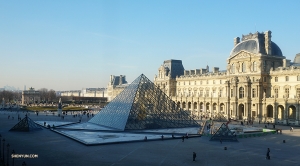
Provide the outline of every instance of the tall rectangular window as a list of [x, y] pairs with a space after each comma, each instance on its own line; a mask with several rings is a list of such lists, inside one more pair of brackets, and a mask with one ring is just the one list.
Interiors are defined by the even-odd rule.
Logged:
[[289, 81], [289, 76], [286, 76], [285, 79], [287, 81]]
[[200, 97], [203, 97], [203, 90], [200, 90]]
[[275, 77], [275, 82], [278, 82], [278, 77]]
[[209, 90], [206, 90], [206, 97], [209, 97]]
[[263, 61], [263, 70], [266, 71], [267, 69], [266, 70], [267, 66], [267, 61]]
[[285, 90], [285, 94], [286, 96], [284, 97], [289, 98], [289, 88], [286, 88]]
[[297, 88], [296, 90], [296, 94], [297, 96], [295, 97], [300, 97], [300, 88]]
[[275, 98], [278, 98], [278, 89], [276, 89], [278, 88], [274, 89], [275, 94]]
[[256, 96], [256, 89], [254, 87], [252, 90], [252, 97], [255, 98]]

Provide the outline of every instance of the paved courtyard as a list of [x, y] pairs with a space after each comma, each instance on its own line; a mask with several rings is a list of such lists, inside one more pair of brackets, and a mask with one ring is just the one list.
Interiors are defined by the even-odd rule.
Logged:
[[[0, 133], [5, 140], [5, 144], [10, 143], [10, 152], [13, 148], [17, 154], [37, 154], [39, 158], [30, 159], [18, 158], [14, 159], [15, 165], [21, 165], [24, 160], [28, 166], [33, 165], [104, 165], [112, 166], [131, 165], [171, 165], [175, 166], [190, 165], [219, 166], [252, 165], [279, 165], [300, 165], [299, 149], [300, 143], [300, 129], [294, 126], [294, 131], [290, 132], [288, 126], [277, 126], [275, 127], [283, 129], [283, 134], [274, 134], [260, 137], [240, 138], [238, 143], [232, 142], [211, 142], [208, 137], [204, 136], [195, 138], [185, 139], [183, 143], [181, 139], [177, 139], [143, 142], [139, 142], [115, 144], [91, 146], [87, 146], [61, 135], [47, 129], [31, 132], [9, 132], [8, 130], [14, 126], [18, 122], [16, 112], [2, 112], [0, 114]], [[41, 115], [37, 116], [32, 113], [29, 117], [34, 120], [61, 121], [77, 121], [72, 117], [67, 117], [63, 120], [58, 117]], [[270, 148], [271, 161], [265, 159], [267, 148]], [[193, 151], [197, 153], [196, 161], [192, 162], [192, 155]], [[82, 118], [83, 122], [89, 120], [86, 118]], [[4, 145], [1, 145], [1, 155], [3, 155], [2, 149]], [[6, 146], [5, 149], [5, 161], [7, 161], [6, 156]], [[22, 119], [25, 113], [20, 113]], [[10, 166], [13, 160], [10, 157]], [[287, 143], [282, 143], [284, 139]], [[226, 145], [227, 150], [223, 150]], [[10, 119], [8, 119], [8, 115], [10, 115]]]

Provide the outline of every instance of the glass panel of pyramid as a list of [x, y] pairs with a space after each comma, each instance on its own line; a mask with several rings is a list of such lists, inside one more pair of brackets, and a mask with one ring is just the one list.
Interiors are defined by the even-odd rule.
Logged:
[[225, 117], [222, 113], [218, 113], [214, 118], [213, 120], [219, 122], [226, 122], [229, 120], [226, 118]]
[[211, 137], [210, 141], [220, 141], [220, 140], [224, 141], [228, 141], [237, 142], [238, 141], [235, 134], [229, 130], [231, 129], [227, 128], [229, 127], [227, 126], [223, 123], [220, 128], [219, 128], [217, 132], [216, 131], [212, 137]]
[[116, 97], [111, 102], [89, 121], [89, 122], [109, 127], [120, 130], [129, 130], [152, 129], [182, 128], [185, 127], [199, 127], [199, 124], [185, 111], [179, 108], [170, 98], [145, 76], [142, 74], [136, 79]]

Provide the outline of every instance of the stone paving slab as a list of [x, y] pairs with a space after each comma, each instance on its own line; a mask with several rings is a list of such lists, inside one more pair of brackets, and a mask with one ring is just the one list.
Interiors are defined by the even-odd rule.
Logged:
[[[6, 139], [6, 143], [10, 143], [10, 149], [14, 149], [19, 154], [38, 154], [38, 158], [32, 159], [15, 159], [15, 165], [21, 165], [24, 160], [28, 165], [63, 165], [92, 165], [116, 166], [139, 165], [156, 165], [166, 166], [164, 165], [184, 166], [188, 165], [221, 166], [249, 165], [254, 166], [259, 165], [290, 166], [300, 166], [300, 159], [298, 154], [300, 143], [299, 139], [300, 133], [299, 127], [294, 127], [294, 132], [289, 132], [289, 126], [280, 126], [276, 125], [276, 127], [283, 129], [283, 134], [275, 134], [258, 137], [244, 138], [238, 139], [239, 143], [231, 142], [222, 142], [209, 141], [209, 137], [201, 137], [182, 140], [178, 139], [150, 142], [140, 142], [124, 144], [115, 144], [95, 146], [85, 146], [73, 140], [46, 129], [40, 131], [28, 132], [9, 132], [8, 130], [17, 123], [17, 118], [12, 119], [8, 119], [6, 114], [0, 112], [0, 134]], [[266, 151], [269, 146], [270, 150], [271, 160], [265, 160]], [[42, 114], [37, 117], [31, 115], [30, 118], [34, 120], [45, 120]], [[197, 157], [195, 162], [192, 161], [192, 152], [197, 152]], [[224, 150], [225, 145], [229, 150]], [[286, 139], [286, 143], [282, 142]], [[264, 124], [259, 125], [264, 126]]]

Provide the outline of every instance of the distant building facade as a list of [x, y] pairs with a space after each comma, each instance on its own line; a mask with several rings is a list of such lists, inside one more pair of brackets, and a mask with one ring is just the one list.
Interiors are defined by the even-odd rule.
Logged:
[[[96, 97], [107, 98], [107, 100], [108, 102], [115, 98], [118, 94], [124, 90], [124, 88], [128, 86], [128, 84], [126, 80], [126, 76], [124, 75], [116, 76], [111, 74], [107, 88], [85, 88], [81, 90], [62, 91], [60, 92], [60, 96], [64, 96], [69, 97], [67, 96], [80, 97]], [[101, 101], [103, 101], [102, 98]]]
[[40, 92], [35, 90], [35, 89], [31, 87], [31, 88], [28, 89], [30, 90], [26, 90], [22, 91], [22, 105], [29, 104], [31, 104], [40, 103], [41, 99], [40, 98]]
[[167, 60], [158, 68], [158, 74], [154, 79], [154, 83], [159, 87], [179, 106], [184, 109], [189, 111], [195, 118], [200, 118], [201, 116], [212, 117], [221, 112], [225, 117], [243, 120], [243, 119], [261, 121], [266, 121], [287, 124], [299, 124], [300, 116], [300, 54], [296, 55], [294, 61], [292, 62], [284, 57], [280, 49], [271, 39], [271, 31], [267, 31], [263, 33], [257, 32], [253, 34], [243, 35], [241, 42], [239, 37], [234, 39], [234, 46], [227, 60], [227, 70], [220, 70], [217, 66], [210, 71], [208, 66], [202, 69], [189, 70], [185, 70], [182, 64], [181, 60]]
[[108, 101], [111, 101], [112, 100], [128, 86], [128, 82], [126, 80], [126, 76], [124, 75], [117, 76], [111, 75], [110, 78], [110, 80], [107, 86]]
[[82, 90], [78, 90], [64, 91], [60, 91], [60, 96], [66, 96], [83, 97], [107, 97], [107, 92], [106, 88], [83, 88]]

